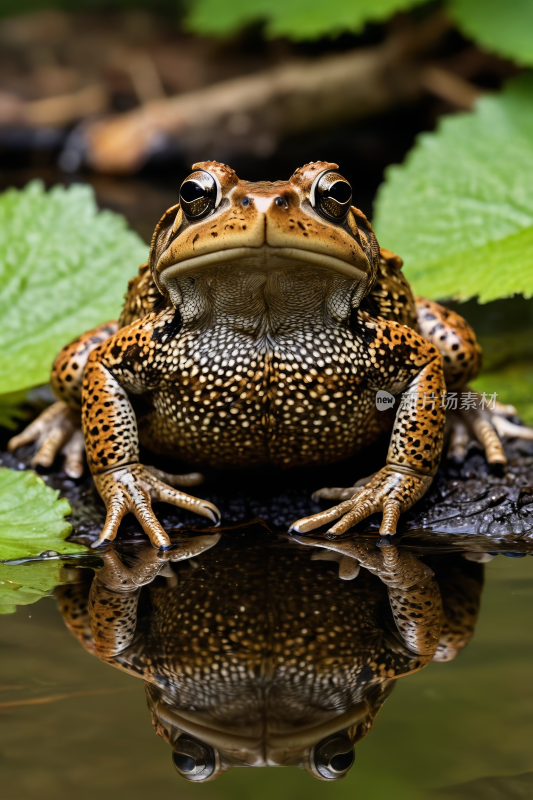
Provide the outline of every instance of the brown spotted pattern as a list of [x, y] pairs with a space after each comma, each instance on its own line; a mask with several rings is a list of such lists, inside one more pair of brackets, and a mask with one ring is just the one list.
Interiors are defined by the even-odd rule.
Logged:
[[[196, 568], [170, 562], [171, 553], [165, 554], [166, 571], [145, 589], [148, 603], [139, 604], [141, 585], [162, 574], [163, 556], [158, 562], [148, 550], [135, 552], [136, 564], [128, 566], [112, 551], [104, 554], [104, 569], [94, 578], [90, 592], [89, 611], [95, 651], [101, 659], [144, 680], [157, 731], [172, 742], [176, 732], [168, 732], [168, 723], [159, 716], [160, 703], [167, 709], [184, 710], [203, 723], [261, 739], [260, 754], [266, 746], [272, 759], [288, 759], [269, 744], [270, 734], [326, 723], [359, 703], [362, 712], [351, 733], [354, 742], [366, 734], [395, 679], [422, 668], [432, 657], [412, 652], [389, 632], [394, 623], [388, 607], [386, 587], [365, 571], [356, 582], [341, 582], [329, 565], [313, 563], [304, 549], [279, 545], [236, 549], [226, 545], [195, 557]], [[242, 756], [243, 762], [262, 766], [264, 761], [253, 744]], [[292, 762], [304, 766], [302, 752], [296, 753]], [[69, 628], [68, 607], [62, 606]]]
[[89, 584], [85, 583], [73, 584], [56, 587], [54, 594], [58, 602], [59, 610], [68, 629], [78, 640], [86, 650], [96, 656], [95, 641], [92, 634], [88, 600]]
[[483, 584], [483, 566], [477, 563], [469, 562], [460, 567], [456, 564], [450, 564], [439, 577], [439, 583], [443, 597], [444, 619], [437, 650], [433, 658], [436, 661], [451, 661], [468, 643], [474, 634], [480, 607], [480, 601]]
[[[375, 392], [381, 388], [397, 394], [402, 390], [441, 395], [444, 388], [438, 352], [412, 330], [384, 320], [375, 321], [361, 311], [351, 328], [334, 319], [317, 333], [314, 324], [287, 332], [284, 343], [269, 353], [259, 333], [255, 342], [249, 333], [212, 325], [200, 338], [194, 317], [171, 340], [164, 332], [173, 325], [174, 309], [137, 321], [108, 340], [88, 364], [84, 426], [91, 469], [96, 472], [135, 460], [136, 438], [135, 417], [127, 400], [128, 394], [146, 393], [154, 410], [140, 420], [141, 436], [152, 448], [176, 454], [192, 462], [210, 463], [219, 467], [272, 463], [285, 467], [309, 463], [326, 463], [349, 455], [374, 438], [387, 423], [375, 406]], [[388, 462], [433, 475], [440, 455], [443, 420], [442, 408], [428, 409], [422, 407], [398, 412], [397, 427], [407, 435], [392, 446]], [[316, 323], [323, 314], [324, 297], [313, 292], [302, 314], [301, 295], [295, 293], [302, 317], [311, 316], [313, 304], [317, 305]], [[194, 285], [198, 298], [195, 310], [203, 304], [201, 280]], [[289, 317], [294, 326], [297, 308]]]
[[[90, 589], [89, 613], [86, 600], [83, 624], [90, 634], [79, 638], [85, 646], [111, 665], [144, 680], [155, 731], [173, 746], [179, 732], [179, 716], [216, 734], [222, 769], [238, 765], [286, 764], [309, 769], [309, 753], [314, 741], [297, 744], [299, 732], [317, 726], [317, 740], [345, 725], [336, 720], [354, 715], [347, 729], [354, 744], [370, 731], [374, 718], [398, 679], [429, 664], [448, 620], [443, 618], [440, 592], [431, 569], [413, 554], [391, 547], [380, 549], [357, 541], [330, 542], [306, 540], [308, 549], [269, 538], [260, 542], [229, 537], [207, 552], [215, 536], [179, 541], [180, 554], [157, 553], [149, 548], [118, 554], [112, 550], [103, 554], [104, 568], [97, 573]], [[454, 609], [463, 602], [470, 566], [456, 561], [438, 571], [445, 609]], [[363, 568], [355, 581], [340, 581], [334, 564], [310, 559], [319, 546], [356, 557]], [[77, 635], [79, 604], [60, 599], [66, 625]], [[455, 616], [456, 643], [465, 643], [472, 636], [468, 621], [461, 640], [461, 621]], [[276, 735], [290, 734], [293, 748], [276, 747]], [[468, 601], [479, 607], [479, 592]], [[236, 734], [240, 745], [232, 744]]]
[[121, 314], [119, 318], [118, 327], [122, 328], [143, 317], [150, 313], [156, 303], [165, 303], [153, 279], [149, 264], [147, 262], [139, 267], [138, 274], [128, 282], [128, 290], [125, 296], [125, 301]]
[[[444, 625], [441, 592], [431, 569], [410, 552], [399, 550], [395, 545], [387, 545], [379, 548], [372, 544], [355, 540], [347, 540], [327, 542], [309, 537], [302, 540], [302, 544], [313, 547], [320, 547], [321, 551], [333, 555], [342, 555], [341, 568], [344, 560], [348, 558], [377, 576], [387, 587], [394, 621], [397, 629], [410, 651], [423, 655], [434, 655], [439, 643], [439, 636]], [[462, 574], [458, 568], [457, 574]]]
[[81, 397], [84, 372], [87, 361], [91, 352], [118, 330], [117, 322], [108, 322], [84, 334], [74, 342], [64, 347], [54, 361], [51, 376], [51, 382], [54, 392], [59, 399], [67, 403], [72, 410], [81, 410]]
[[366, 310], [374, 317], [381, 316], [388, 320], [397, 322], [418, 331], [416, 305], [409, 284], [401, 272], [402, 260], [390, 251], [381, 247], [376, 280], [369, 295], [362, 302], [361, 307]]
[[416, 304], [419, 329], [422, 335], [437, 347], [442, 356], [447, 390], [459, 390], [476, 377], [481, 367], [481, 349], [471, 328], [460, 315], [432, 301], [417, 297]]

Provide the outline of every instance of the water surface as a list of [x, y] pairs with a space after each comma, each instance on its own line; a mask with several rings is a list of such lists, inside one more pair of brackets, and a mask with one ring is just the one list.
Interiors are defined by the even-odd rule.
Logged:
[[[321, 783], [297, 768], [233, 769], [205, 787], [187, 784], [173, 770], [168, 746], [153, 733], [142, 682], [113, 668], [87, 653], [65, 627], [54, 598], [48, 597], [0, 618], [0, 753], [3, 797], [32, 800], [100, 797], [109, 800], [118, 796], [141, 800], [149, 795], [241, 800], [249, 798], [363, 798], [371, 800], [391, 797], [527, 797], [529, 777], [523, 773], [533, 772], [533, 690], [530, 683], [533, 660], [533, 630], [530, 623], [533, 594], [533, 560], [498, 557], [486, 565], [480, 616], [473, 639], [453, 662], [433, 663], [419, 672], [401, 679], [378, 715], [371, 733], [356, 746], [356, 762], [347, 777], [334, 785]], [[434, 794], [434, 787], [455, 787]]]

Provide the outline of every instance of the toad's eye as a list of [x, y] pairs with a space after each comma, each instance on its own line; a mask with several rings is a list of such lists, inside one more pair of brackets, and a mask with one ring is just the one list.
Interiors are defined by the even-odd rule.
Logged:
[[218, 206], [220, 193], [216, 180], [210, 173], [203, 171], [194, 172], [181, 186], [180, 191], [180, 204], [187, 219], [192, 220], [197, 220], [204, 217], [212, 211]]
[[348, 736], [344, 732], [333, 736], [323, 741], [315, 747], [313, 755], [314, 765], [321, 777], [327, 780], [335, 780], [340, 778], [347, 774], [354, 761], [354, 753], [352, 745]]
[[203, 781], [212, 776], [215, 769], [216, 763], [215, 753], [210, 746], [196, 739], [186, 736], [182, 736], [177, 739], [172, 758], [175, 768], [182, 777], [192, 781]]
[[341, 176], [337, 173], [331, 172], [325, 172], [317, 178], [311, 189], [311, 203], [320, 214], [327, 219], [338, 222], [344, 221], [350, 209], [352, 197], [352, 190], [350, 184]]

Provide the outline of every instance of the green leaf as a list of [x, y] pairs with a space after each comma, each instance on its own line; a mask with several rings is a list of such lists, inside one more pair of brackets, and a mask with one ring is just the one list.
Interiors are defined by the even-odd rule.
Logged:
[[52, 363], [59, 349], [81, 333], [118, 316], [128, 280], [147, 256], [147, 249], [136, 234], [128, 229], [122, 216], [108, 211], [98, 212], [91, 187], [75, 185], [67, 189], [57, 186], [47, 193], [39, 182], [32, 182], [22, 191], [11, 189], [0, 195], [0, 318], [2, 322], [0, 334], [0, 385], [6, 393], [43, 383], [48, 380]]
[[49, 560], [18, 565], [8, 565], [0, 563], [0, 614], [12, 613], [16, 610], [16, 606], [27, 605], [35, 602], [44, 596], [50, 595], [57, 586], [66, 583], [62, 575], [63, 570], [61, 562]]
[[400, 254], [405, 260], [407, 276], [417, 293], [436, 299], [454, 297], [463, 300], [477, 295], [482, 302], [519, 293], [529, 297], [533, 294], [533, 74], [524, 74], [508, 84], [503, 93], [481, 99], [474, 112], [445, 118], [434, 133], [421, 135], [403, 165], [389, 167], [376, 204], [375, 227], [380, 243]]
[[220, 0], [195, 0], [186, 22], [191, 31], [204, 35], [224, 36], [233, 33], [249, 23], [260, 21], [266, 22], [266, 34], [270, 37], [284, 36], [296, 40], [312, 40], [328, 34], [333, 35], [347, 31], [359, 33], [367, 22], [381, 22], [396, 12], [421, 4], [424, 0], [330, 0], [326, 2], [322, 0], [233, 0], [233, 2], [220, 2]]
[[515, 406], [520, 416], [526, 424], [533, 427], [533, 362], [528, 362], [513, 363], [501, 369], [484, 372], [471, 384], [476, 391], [491, 394], [496, 392], [500, 401], [506, 404], [511, 404]]
[[85, 547], [64, 541], [71, 531], [73, 527], [63, 518], [72, 512], [67, 499], [57, 499], [59, 492], [48, 487], [40, 477], [31, 471], [17, 471], [0, 467], [0, 561], [39, 556], [43, 551], [54, 550], [62, 554], [81, 553], [88, 552]]
[[10, 429], [16, 429], [17, 421], [28, 418], [28, 411], [20, 407], [26, 397], [26, 392], [22, 391], [3, 395], [0, 395], [0, 427], [4, 427]]
[[533, 65], [533, 2], [529, 0], [449, 0], [449, 11], [463, 32], [485, 48], [526, 66]]

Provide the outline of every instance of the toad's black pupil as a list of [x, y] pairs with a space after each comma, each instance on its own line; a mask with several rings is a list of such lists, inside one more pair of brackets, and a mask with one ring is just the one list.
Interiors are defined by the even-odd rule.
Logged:
[[206, 193], [206, 191], [204, 187], [195, 181], [186, 181], [182, 186], [180, 192], [183, 200], [188, 203], [192, 203], [195, 201], [204, 197]]
[[348, 183], [341, 181], [336, 181], [324, 194], [324, 198], [331, 198], [341, 204], [343, 204], [349, 201], [351, 197], [351, 190]]
[[352, 750], [345, 753], [341, 753], [336, 755], [331, 758], [330, 763], [332, 769], [337, 772], [342, 772], [348, 769], [352, 764], [354, 759], [354, 755]]
[[188, 773], [192, 772], [195, 768], [196, 764], [195, 760], [190, 756], [184, 754], [174, 753], [174, 759], [176, 766], [183, 772]]

